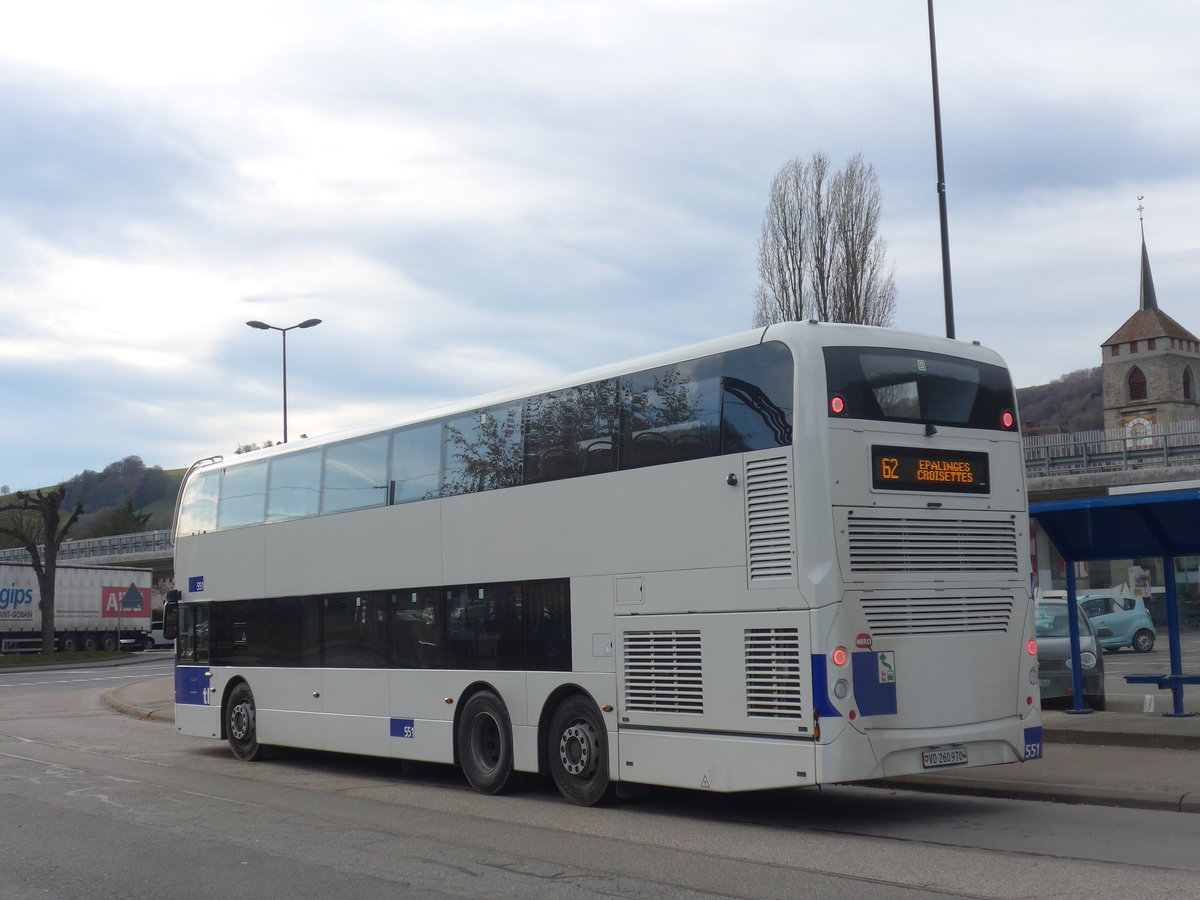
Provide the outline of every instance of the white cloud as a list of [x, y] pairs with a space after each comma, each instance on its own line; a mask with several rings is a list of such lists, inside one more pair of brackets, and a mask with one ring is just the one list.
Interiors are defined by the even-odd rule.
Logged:
[[[748, 327], [757, 233], [771, 175], [787, 159], [826, 150], [837, 165], [859, 150], [880, 172], [890, 255], [897, 267], [899, 326], [940, 333], [943, 319], [925, 8], [879, 0], [847, 6], [805, 0], [585, 2], [211, 3], [202, 9], [130, 0], [104, 5], [49, 0], [8, 10], [0, 39], [0, 102], [10, 126], [0, 136], [0, 195], [0, 376], [37, 375], [37, 396], [8, 391], [0, 411], [9, 422], [55, 417], [0, 460], [0, 482], [37, 485], [135, 452], [151, 464], [180, 465], [218, 449], [279, 437], [279, 337], [245, 328], [249, 318], [286, 326], [315, 315], [323, 325], [288, 338], [291, 429], [314, 435], [571, 369], [591, 366]], [[1147, 231], [1160, 304], [1185, 325], [1200, 269], [1191, 214], [1199, 195], [1196, 34], [1200, 12], [1181, 0], [1134, 8], [1111, 0], [1017, 1], [1000, 6], [937, 5], [957, 333], [996, 346], [1025, 385], [1098, 363], [1098, 345], [1137, 304], [1137, 194], [1146, 194]]]

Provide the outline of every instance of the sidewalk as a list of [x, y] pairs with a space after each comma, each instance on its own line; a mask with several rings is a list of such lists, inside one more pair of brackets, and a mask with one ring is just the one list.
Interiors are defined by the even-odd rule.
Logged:
[[[969, 795], [1200, 813], [1200, 715], [1187, 718], [1170, 718], [1154, 713], [1119, 711], [1077, 715], [1056, 711], [1043, 711], [1045, 746], [1043, 759], [1014, 765], [954, 770], [889, 779], [874, 783], [879, 786]], [[1195, 700], [1185, 704], [1189, 711], [1197, 707]]]
[[[1043, 714], [1045, 743], [1044, 759], [1019, 764], [954, 770], [886, 779], [870, 783], [876, 787], [1019, 799], [1200, 813], [1200, 715], [1187, 718], [1169, 718], [1160, 714], [1128, 711], [1098, 712], [1086, 715], [1046, 710]], [[167, 675], [130, 683], [105, 695], [105, 703], [118, 712], [141, 719], [174, 723], [173, 678]], [[1189, 699], [1185, 706], [1190, 711], [1200, 708], [1200, 699]]]

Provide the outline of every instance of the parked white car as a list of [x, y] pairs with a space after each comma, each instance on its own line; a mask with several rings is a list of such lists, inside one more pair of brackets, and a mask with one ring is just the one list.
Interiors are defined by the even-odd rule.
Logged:
[[150, 640], [150, 649], [169, 648], [173, 648], [174, 641], [166, 639], [163, 634], [163, 629], [161, 624], [147, 633]]

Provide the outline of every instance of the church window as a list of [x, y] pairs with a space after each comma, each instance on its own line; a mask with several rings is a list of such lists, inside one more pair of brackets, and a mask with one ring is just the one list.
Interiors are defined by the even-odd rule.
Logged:
[[1186, 400], [1193, 400], [1193, 382], [1191, 369], [1189, 367], [1184, 369], [1182, 386], [1183, 392], [1183, 398]]
[[1156, 338], [1151, 338], [1147, 340], [1147, 350], [1156, 350]]
[[1147, 398], [1147, 384], [1145, 375], [1140, 368], [1135, 367], [1130, 370], [1127, 380], [1130, 400], [1143, 400]]
[[1130, 353], [1138, 353], [1138, 341], [1134, 341], [1130, 342], [1129, 349]]
[[1115, 357], [1120, 355], [1120, 344], [1112, 344], [1111, 347], [1111, 355]]

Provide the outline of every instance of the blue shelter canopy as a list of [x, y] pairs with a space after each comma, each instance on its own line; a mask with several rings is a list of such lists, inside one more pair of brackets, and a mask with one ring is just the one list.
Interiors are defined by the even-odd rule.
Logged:
[[1030, 511], [1053, 541], [1064, 558], [1072, 562], [1087, 560], [1200, 555], [1200, 488], [1030, 503]]
[[[1182, 671], [1174, 557], [1200, 555], [1200, 489], [1183, 489], [1030, 503], [1030, 513], [1039, 523], [1068, 563], [1088, 560], [1157, 557], [1163, 560], [1171, 668], [1169, 676], [1128, 676], [1129, 679], [1171, 688], [1174, 700], [1174, 715], [1183, 715], [1183, 683], [1200, 683], [1200, 676], [1187, 676]], [[1075, 711], [1081, 712], [1078, 630], [1074, 616], [1069, 618], [1076, 674]], [[1073, 565], [1067, 565], [1068, 601], [1074, 604], [1076, 595]]]

